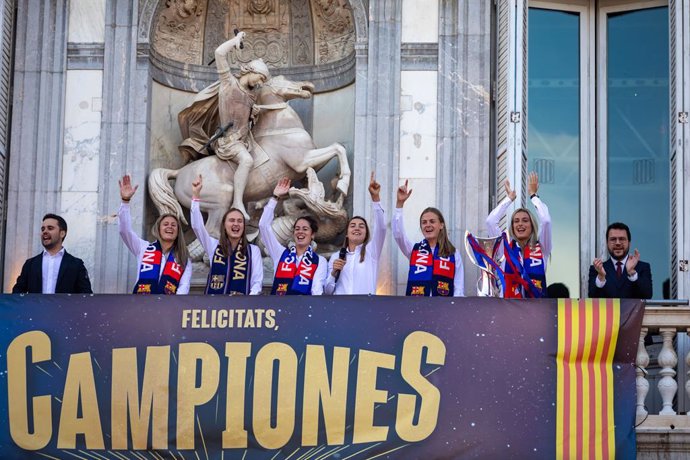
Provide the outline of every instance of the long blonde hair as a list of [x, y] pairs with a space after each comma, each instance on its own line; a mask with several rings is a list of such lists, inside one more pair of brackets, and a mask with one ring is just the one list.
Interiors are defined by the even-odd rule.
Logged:
[[161, 238], [159, 228], [163, 219], [167, 217], [171, 217], [175, 219], [178, 227], [178, 234], [173, 247], [175, 261], [184, 268], [188, 262], [189, 256], [186, 244], [184, 238], [180, 222], [177, 216], [173, 214], [167, 213], [159, 216], [156, 221], [152, 230], [152, 232], [155, 238], [160, 241]]
[[438, 240], [438, 255], [441, 257], [448, 257], [456, 252], [456, 248], [450, 241], [448, 237], [447, 229], [444, 217], [440, 210], [434, 207], [427, 207], [421, 212], [420, 217], [420, 227], [421, 223], [422, 216], [426, 213], [430, 212], [436, 215], [439, 219], [439, 220], [443, 225], [439, 233]]
[[538, 232], [538, 221], [530, 210], [525, 208], [518, 208], [511, 214], [510, 224], [508, 228], [508, 233], [512, 240], [516, 240], [513, 230], [513, 220], [516, 214], [520, 212], [525, 212], [529, 217], [532, 229], [532, 232], [527, 242], [528, 246], [531, 248], [535, 248], [538, 241], [539, 230]]

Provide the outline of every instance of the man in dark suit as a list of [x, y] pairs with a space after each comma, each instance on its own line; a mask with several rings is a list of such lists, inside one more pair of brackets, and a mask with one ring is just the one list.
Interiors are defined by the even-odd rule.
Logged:
[[67, 232], [67, 224], [63, 218], [54, 214], [46, 214], [43, 219], [41, 229], [41, 240], [44, 250], [41, 254], [27, 260], [24, 264], [15, 285], [12, 290], [13, 293], [93, 293], [87, 271], [82, 260], [67, 253], [63, 246], [63, 242]]
[[648, 299], [652, 298], [652, 278], [650, 265], [640, 260], [640, 253], [636, 248], [633, 254], [629, 254], [631, 236], [629, 227], [623, 223], [617, 222], [609, 225], [607, 229], [607, 246], [610, 258], [604, 262], [599, 257], [594, 260], [589, 272], [589, 281], [588, 298], [627, 298]]

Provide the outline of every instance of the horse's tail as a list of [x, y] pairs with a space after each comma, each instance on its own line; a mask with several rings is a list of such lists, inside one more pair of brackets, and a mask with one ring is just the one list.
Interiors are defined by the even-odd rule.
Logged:
[[149, 173], [148, 183], [150, 196], [160, 214], [171, 214], [176, 215], [183, 224], [188, 224], [184, 216], [182, 208], [175, 197], [174, 191], [170, 183], [170, 179], [175, 179], [180, 170], [174, 170], [162, 168], [156, 168]]

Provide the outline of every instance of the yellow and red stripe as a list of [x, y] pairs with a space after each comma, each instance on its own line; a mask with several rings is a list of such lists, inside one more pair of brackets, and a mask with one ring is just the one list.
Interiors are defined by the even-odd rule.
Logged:
[[557, 394], [556, 453], [558, 459], [577, 459], [606, 460], [615, 458], [615, 435], [612, 362], [614, 357], [620, 324], [620, 304], [618, 299], [560, 299], [558, 307]]

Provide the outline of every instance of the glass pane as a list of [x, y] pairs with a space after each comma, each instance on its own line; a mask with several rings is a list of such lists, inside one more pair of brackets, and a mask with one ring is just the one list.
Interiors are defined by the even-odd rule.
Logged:
[[669, 120], [669, 79], [668, 8], [664, 7], [612, 14], [607, 17], [607, 120], [608, 222], [625, 222], [630, 227], [632, 236], [631, 249], [639, 248], [641, 259], [652, 264], [654, 298], [662, 298], [662, 283], [669, 277], [670, 251]]
[[540, 197], [548, 206], [552, 217], [553, 233], [553, 250], [548, 267], [547, 280], [549, 284], [558, 282], [566, 285], [572, 297], [579, 297], [580, 287], [580, 265], [579, 261], [580, 239], [580, 187], [580, 55], [579, 50], [580, 28], [580, 16], [576, 13], [529, 8], [528, 73], [528, 168], [537, 172], [540, 178]]

